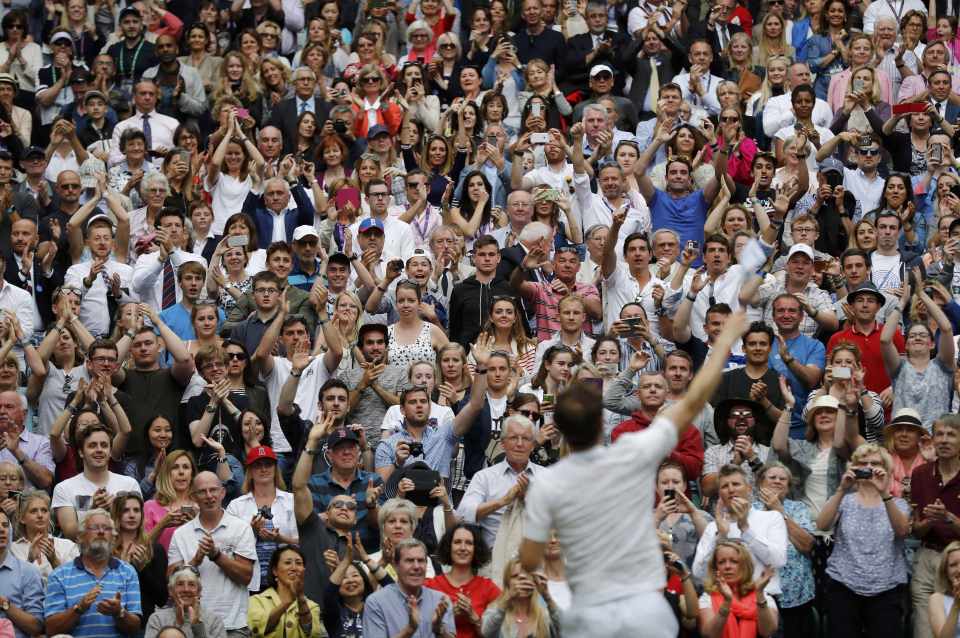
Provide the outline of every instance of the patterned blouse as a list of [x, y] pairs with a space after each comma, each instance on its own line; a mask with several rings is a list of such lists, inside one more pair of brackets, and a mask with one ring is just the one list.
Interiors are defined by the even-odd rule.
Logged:
[[[778, 571], [783, 592], [777, 604], [782, 608], [791, 608], [800, 606], [812, 600], [815, 596], [815, 584], [811, 559], [797, 550], [793, 543], [788, 541], [787, 548], [787, 563]], [[813, 533], [815, 528], [808, 509], [802, 502], [788, 499], [783, 502], [784, 513], [799, 526], [808, 532]], [[762, 511], [766, 509], [762, 502], [756, 501], [752, 504], [754, 509]]]

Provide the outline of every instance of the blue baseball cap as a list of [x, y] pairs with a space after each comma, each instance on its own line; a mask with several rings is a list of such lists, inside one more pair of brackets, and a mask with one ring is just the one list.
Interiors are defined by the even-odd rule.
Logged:
[[371, 229], [377, 229], [381, 232], [386, 232], [382, 221], [375, 218], [369, 217], [360, 222], [358, 233], [364, 233]]

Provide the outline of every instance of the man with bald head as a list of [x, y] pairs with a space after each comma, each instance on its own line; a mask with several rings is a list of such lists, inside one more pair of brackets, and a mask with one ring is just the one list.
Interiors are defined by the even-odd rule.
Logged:
[[497, 241], [501, 249], [509, 248], [515, 245], [519, 240], [520, 233], [526, 225], [531, 221], [533, 213], [533, 201], [531, 193], [525, 190], [513, 190], [507, 197], [507, 213], [509, 224], [490, 233]]
[[21, 218], [12, 223], [10, 229], [10, 251], [5, 253], [7, 267], [4, 272], [5, 281], [26, 291], [33, 300], [33, 325], [38, 330], [54, 319], [51, 304], [51, 293], [63, 283], [65, 269], [61, 260], [57, 260], [57, 247], [51, 240], [39, 244], [38, 226], [36, 220], [31, 218]]
[[259, 239], [259, 248], [266, 249], [272, 243], [280, 241], [292, 244], [294, 228], [303, 225], [313, 225], [314, 221], [315, 209], [304, 188], [299, 182], [291, 187], [281, 176], [265, 180], [262, 196], [251, 191], [244, 202], [242, 212], [250, 216], [255, 222]]
[[161, 113], [175, 118], [198, 117], [207, 110], [206, 94], [200, 74], [194, 67], [182, 64], [178, 61], [178, 40], [168, 33], [157, 36], [155, 47], [159, 64], [144, 70], [143, 79], [155, 79], [160, 90], [157, 110]]
[[278, 127], [271, 125], [267, 125], [260, 129], [257, 135], [257, 147], [264, 159], [265, 163], [276, 171], [282, 155], [283, 143], [282, 131]]
[[[205, 471], [197, 474], [193, 481], [191, 495], [200, 510], [197, 517], [183, 524], [173, 533], [168, 552], [168, 575], [185, 565], [191, 565], [199, 571], [203, 592], [203, 608], [222, 619], [229, 638], [250, 635], [243, 631], [246, 627], [249, 593], [260, 589], [255, 537], [250, 522], [228, 514], [223, 507], [225, 490], [219, 478], [213, 472]], [[270, 448], [255, 448], [252, 452]]]
[[0, 462], [11, 462], [21, 467], [26, 477], [28, 487], [46, 490], [51, 486], [53, 479], [54, 465], [51, 448], [47, 437], [26, 431], [25, 424], [26, 411], [23, 398], [15, 391], [0, 392]]

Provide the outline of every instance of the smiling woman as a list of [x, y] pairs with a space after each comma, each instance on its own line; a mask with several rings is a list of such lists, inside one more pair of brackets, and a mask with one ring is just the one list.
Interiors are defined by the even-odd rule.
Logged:
[[261, 594], [250, 598], [248, 617], [250, 629], [257, 635], [266, 638], [319, 638], [324, 630], [320, 622], [320, 609], [317, 603], [307, 598], [304, 592], [305, 562], [304, 556], [299, 548], [289, 545], [284, 545], [275, 550], [269, 559], [268, 578], [271, 586]]

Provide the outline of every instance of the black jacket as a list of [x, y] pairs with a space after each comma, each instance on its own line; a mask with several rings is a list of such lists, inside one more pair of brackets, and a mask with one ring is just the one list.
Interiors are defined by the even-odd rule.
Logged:
[[[52, 268], [52, 274], [48, 277], [44, 276], [40, 257], [35, 256], [31, 283], [33, 296], [35, 300], [43, 322], [43, 326], [34, 326], [35, 330], [40, 330], [51, 322], [55, 320], [52, 310], [52, 297], [54, 290], [63, 284], [65, 272], [60, 263], [55, 258]], [[3, 254], [6, 262], [6, 268], [4, 272], [4, 280], [8, 283], [30, 292], [25, 281], [21, 277], [17, 262], [11, 250], [4, 250]]]
[[482, 327], [490, 315], [490, 310], [495, 296], [514, 296], [508, 281], [495, 277], [491, 283], [483, 284], [477, 281], [475, 276], [471, 276], [453, 288], [449, 304], [449, 339], [461, 344], [467, 351], [480, 333]]

